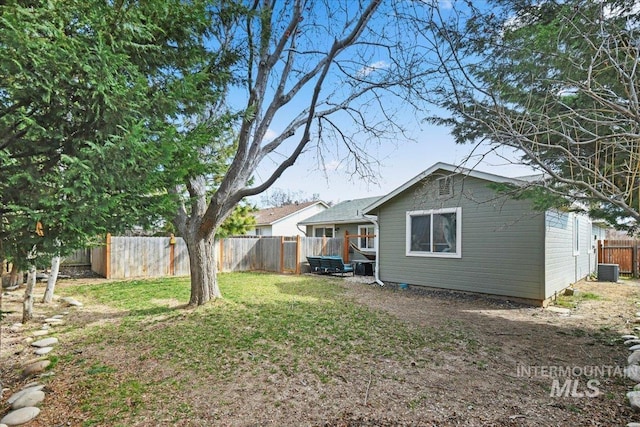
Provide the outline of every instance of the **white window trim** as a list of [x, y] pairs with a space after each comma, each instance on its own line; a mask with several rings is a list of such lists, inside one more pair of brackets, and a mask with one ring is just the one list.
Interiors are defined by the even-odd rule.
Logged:
[[[371, 233], [375, 235], [375, 227], [372, 225], [359, 225], [358, 228], [358, 235], [365, 235], [369, 234], [365, 229], [369, 228], [373, 229], [373, 233]], [[377, 237], [374, 236], [373, 241], [373, 247], [371, 248], [364, 247], [360, 246], [361, 237], [357, 239], [357, 245], [359, 249], [366, 251], [373, 251], [376, 249], [377, 243]]]
[[[408, 211], [406, 214], [406, 230], [405, 234], [406, 252], [406, 256], [417, 257], [451, 258], [462, 258], [462, 210], [460, 206], [456, 208], [450, 208], [430, 210], [426, 210]], [[411, 251], [411, 217], [438, 214], [443, 214], [447, 213], [456, 213], [456, 253], [446, 252], [427, 252]], [[433, 227], [433, 221], [430, 221], [431, 227]], [[429, 235], [433, 236], [433, 229]]]

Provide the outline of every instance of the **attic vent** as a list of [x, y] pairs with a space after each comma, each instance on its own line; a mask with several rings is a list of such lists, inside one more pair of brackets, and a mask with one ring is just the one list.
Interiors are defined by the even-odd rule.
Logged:
[[450, 196], [452, 195], [452, 179], [451, 175], [446, 177], [440, 178], [437, 180], [438, 188], [438, 195], [439, 197]]

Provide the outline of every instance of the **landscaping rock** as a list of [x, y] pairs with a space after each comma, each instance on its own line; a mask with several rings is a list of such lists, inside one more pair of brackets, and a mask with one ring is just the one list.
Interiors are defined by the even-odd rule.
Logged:
[[82, 303], [78, 301], [73, 298], [69, 297], [60, 298], [63, 303], [65, 303], [70, 306], [82, 307], [83, 305]]
[[45, 393], [40, 390], [34, 390], [30, 392], [25, 394], [18, 399], [14, 401], [10, 408], [17, 409], [29, 407], [33, 407], [39, 405], [43, 401], [45, 397]]
[[630, 405], [634, 410], [640, 410], [640, 391], [632, 391], [627, 393], [627, 398], [629, 399]]
[[624, 340], [624, 345], [631, 345], [640, 344], [640, 339], [629, 339], [625, 341]]
[[51, 317], [52, 318], [48, 318], [44, 319], [45, 322], [50, 324], [54, 324], [64, 322], [63, 320], [59, 318]]
[[52, 351], [53, 349], [53, 347], [48, 346], [50, 347], [45, 347], [39, 348], [34, 352], [35, 354], [40, 356], [45, 355]]
[[626, 427], [640, 427], [640, 423], [635, 422], [631, 422], [626, 425]]
[[7, 400], [7, 404], [11, 405], [18, 399], [29, 392], [41, 390], [45, 387], [42, 385], [33, 385], [28, 387], [27, 387], [9, 397]]
[[634, 351], [628, 358], [628, 364], [631, 365], [635, 365], [640, 364], [640, 351]]
[[556, 313], [565, 315], [569, 315], [571, 313], [571, 309], [562, 307], [553, 306], [549, 306], [546, 310]]
[[640, 391], [640, 383], [638, 384], [636, 384], [633, 389], [633, 391]]
[[623, 335], [622, 334], [621, 339], [625, 340], [638, 339], [638, 336], [628, 334], [630, 335]]
[[62, 319], [64, 316], [62, 314], [58, 314], [58, 315], [51, 316], [51, 318], [56, 319]]
[[628, 378], [637, 383], [639, 383], [640, 381], [640, 365], [630, 365], [625, 368], [625, 374]]
[[46, 347], [51, 346], [58, 343], [58, 339], [54, 337], [50, 337], [52, 338], [47, 338], [34, 342], [31, 343], [32, 346], [37, 347]]
[[31, 334], [36, 337], [41, 336], [47, 335], [50, 332], [47, 330], [42, 329], [35, 331]]
[[633, 351], [640, 350], [640, 344], [635, 344], [637, 345], [634, 345], [630, 347], [629, 348], [630, 351]]
[[9, 427], [5, 424], [0, 424], [0, 427]]
[[8, 413], [5, 417], [0, 420], [0, 424], [1, 423], [5, 424], [10, 427], [24, 424], [32, 420], [37, 417], [40, 412], [40, 409], [36, 407], [25, 407]]
[[24, 369], [23, 374], [25, 376], [29, 376], [37, 374], [43, 372], [51, 363], [51, 361], [47, 360], [44, 360], [37, 362], [28, 366]]

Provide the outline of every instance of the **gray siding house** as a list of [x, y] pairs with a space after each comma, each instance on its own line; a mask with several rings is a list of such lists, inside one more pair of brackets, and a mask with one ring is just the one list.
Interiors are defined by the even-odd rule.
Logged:
[[490, 188], [491, 183], [523, 184], [522, 180], [466, 169], [443, 163], [438, 163], [366, 208], [363, 213], [377, 217], [378, 254], [377, 277], [381, 282], [400, 283], [496, 295], [543, 304], [564, 288], [596, 271], [597, 263], [595, 248], [597, 239], [604, 235], [603, 229], [593, 224], [587, 216], [568, 212], [552, 211], [542, 212], [533, 210], [529, 201], [509, 198]]

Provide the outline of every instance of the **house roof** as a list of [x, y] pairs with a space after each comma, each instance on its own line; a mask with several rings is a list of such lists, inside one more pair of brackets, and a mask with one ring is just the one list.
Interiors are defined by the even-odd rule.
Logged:
[[299, 203], [270, 208], [262, 209], [255, 213], [254, 216], [256, 220], [256, 226], [260, 226], [271, 225], [280, 221], [296, 213], [316, 205], [320, 205], [326, 208], [330, 207], [325, 202], [321, 201], [313, 201], [311, 202]]
[[530, 181], [531, 177], [521, 178], [511, 178], [486, 172], [479, 171], [474, 169], [470, 169], [442, 162], [438, 162], [429, 168], [408, 181], [394, 190], [363, 208], [363, 213], [368, 213], [375, 209], [424, 179], [433, 174], [438, 170], [442, 170], [450, 173], [463, 175], [498, 183], [506, 183], [520, 185]]
[[330, 224], [347, 223], [370, 222], [362, 217], [363, 209], [380, 198], [380, 196], [376, 197], [357, 199], [344, 201], [337, 204], [324, 211], [306, 219], [298, 223], [300, 225], [309, 225]]

